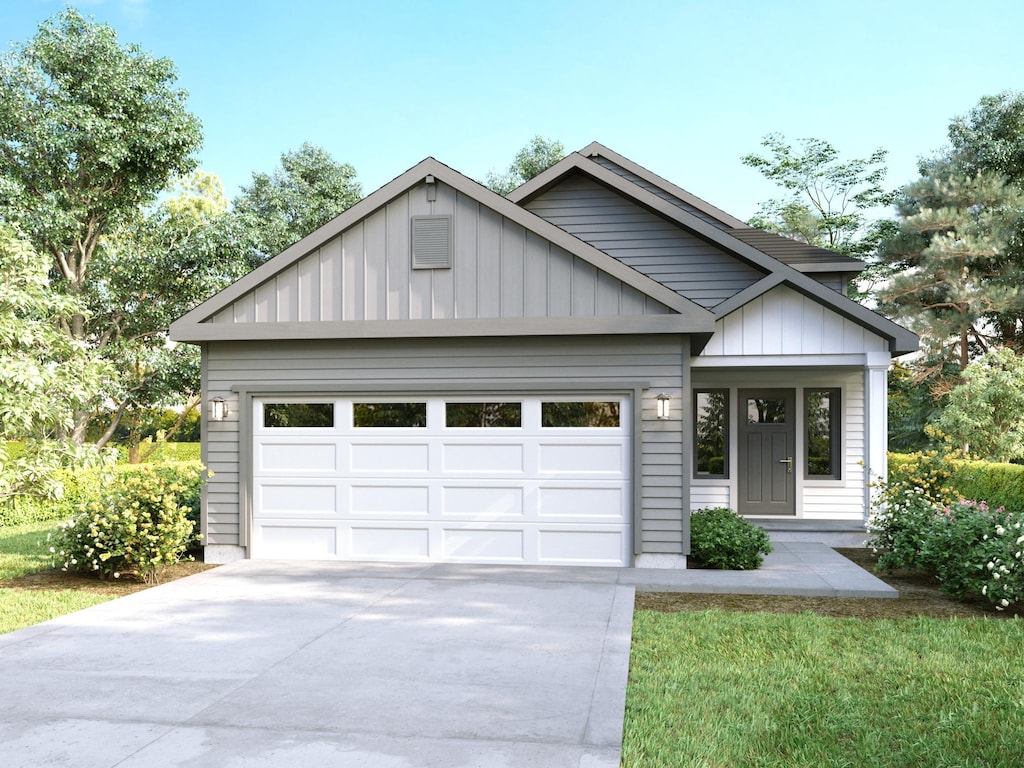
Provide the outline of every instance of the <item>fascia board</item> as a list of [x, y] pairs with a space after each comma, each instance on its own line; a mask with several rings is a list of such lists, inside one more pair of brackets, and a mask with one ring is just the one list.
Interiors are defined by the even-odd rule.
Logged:
[[582, 164], [588, 159], [578, 152], [572, 152], [557, 163], [521, 185], [507, 194], [505, 198], [519, 206], [572, 171], [580, 168]]
[[531, 318], [344, 321], [273, 322], [255, 323], [212, 323], [194, 322], [178, 324], [172, 337], [176, 341], [190, 343], [219, 341], [347, 339], [432, 338], [601, 335], [711, 333], [714, 329], [714, 318], [709, 314], [703, 318], [691, 318], [675, 314], [605, 317], [545, 317]]

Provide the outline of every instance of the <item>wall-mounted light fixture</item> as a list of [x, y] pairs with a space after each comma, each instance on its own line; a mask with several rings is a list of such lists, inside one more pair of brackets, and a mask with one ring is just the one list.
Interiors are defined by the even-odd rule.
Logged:
[[212, 421], [224, 421], [228, 414], [228, 407], [226, 401], [220, 397], [215, 397], [210, 399], [209, 404], [209, 419]]
[[660, 420], [666, 420], [670, 418], [670, 405], [671, 399], [669, 394], [661, 393], [656, 396], [657, 410], [657, 418]]

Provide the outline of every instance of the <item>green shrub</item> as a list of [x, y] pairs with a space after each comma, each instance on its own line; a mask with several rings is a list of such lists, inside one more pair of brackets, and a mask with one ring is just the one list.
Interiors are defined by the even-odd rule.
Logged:
[[763, 560], [762, 555], [773, 551], [767, 532], [741, 517], [728, 508], [709, 508], [696, 511], [691, 516], [691, 555], [711, 568], [737, 570], [752, 570], [760, 567]]
[[958, 460], [954, 462], [954, 471], [951, 483], [961, 498], [972, 499], [984, 499], [990, 506], [1001, 506], [1015, 512], [1024, 512], [1024, 465]]
[[197, 442], [164, 442], [146, 459], [146, 463], [183, 462], [201, 461], [201, 444]]
[[201, 465], [183, 463], [176, 465], [140, 465], [116, 468], [102, 476], [103, 484], [94, 497], [82, 504], [78, 514], [59, 526], [52, 536], [51, 549], [56, 566], [64, 570], [93, 571], [104, 577], [119, 578], [122, 574], [131, 573], [151, 584], [158, 579], [161, 568], [179, 561], [188, 547], [195, 539], [195, 526], [189, 517], [202, 473]]
[[959, 599], [969, 593], [981, 594], [981, 581], [985, 578], [985, 565], [997, 552], [992, 537], [996, 529], [1006, 517], [1002, 508], [993, 510], [984, 502], [964, 500], [939, 510], [926, 522], [921, 531], [922, 543], [919, 561], [920, 566], [933, 573], [941, 584], [942, 591]]
[[1024, 515], [1017, 513], [1009, 513], [1001, 523], [996, 525], [987, 541], [993, 554], [985, 564], [982, 573], [980, 593], [1001, 611], [1024, 604], [1024, 541]]

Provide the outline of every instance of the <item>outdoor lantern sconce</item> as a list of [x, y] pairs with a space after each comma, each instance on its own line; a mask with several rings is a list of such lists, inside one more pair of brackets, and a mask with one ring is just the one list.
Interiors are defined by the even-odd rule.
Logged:
[[228, 412], [227, 404], [223, 398], [219, 397], [214, 397], [209, 402], [209, 419], [212, 421], [223, 421], [226, 419]]
[[669, 395], [665, 393], [657, 394], [656, 400], [657, 404], [657, 418], [660, 420], [667, 420], [670, 416], [670, 403], [671, 399]]

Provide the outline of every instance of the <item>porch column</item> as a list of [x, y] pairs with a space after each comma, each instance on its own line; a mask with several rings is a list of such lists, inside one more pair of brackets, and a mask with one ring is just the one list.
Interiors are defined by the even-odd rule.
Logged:
[[[887, 353], [869, 352], [866, 357], [865, 374], [865, 408], [866, 420], [865, 453], [864, 457], [866, 474], [869, 482], [885, 481], [887, 477], [887, 448], [888, 426], [887, 405], [888, 401], [887, 376], [891, 363], [891, 356]], [[865, 503], [864, 508], [865, 522], [870, 512], [872, 489], [865, 486]]]

